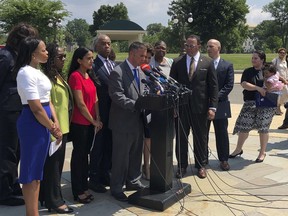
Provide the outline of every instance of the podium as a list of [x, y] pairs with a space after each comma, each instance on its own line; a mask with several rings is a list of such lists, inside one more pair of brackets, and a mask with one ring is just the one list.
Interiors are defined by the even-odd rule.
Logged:
[[151, 125], [150, 129], [151, 141], [151, 151], [150, 174], [150, 187], [136, 192], [130, 195], [128, 198], [129, 203], [157, 210], [163, 211], [178, 201], [191, 192], [191, 185], [185, 183], [177, 184], [173, 179], [173, 148], [174, 126], [174, 109], [179, 105], [187, 103], [188, 99], [188, 94], [177, 95], [168, 94], [164, 95], [148, 95], [139, 97], [138, 101], [143, 109], [151, 110]]

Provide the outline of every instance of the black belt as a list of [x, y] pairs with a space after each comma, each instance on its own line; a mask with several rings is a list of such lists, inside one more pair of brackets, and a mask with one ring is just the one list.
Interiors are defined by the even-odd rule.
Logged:
[[[44, 102], [40, 104], [43, 106], [47, 106], [51, 103], [48, 102]], [[21, 106], [25, 107], [29, 107], [29, 104], [24, 104]]]

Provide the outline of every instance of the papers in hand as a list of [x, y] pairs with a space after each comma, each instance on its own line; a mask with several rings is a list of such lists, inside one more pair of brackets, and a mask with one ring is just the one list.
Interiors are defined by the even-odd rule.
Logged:
[[55, 143], [57, 142], [57, 140], [50, 143], [49, 153], [49, 156], [52, 156], [58, 149], [61, 145], [62, 143], [62, 142], [61, 140], [59, 144]]

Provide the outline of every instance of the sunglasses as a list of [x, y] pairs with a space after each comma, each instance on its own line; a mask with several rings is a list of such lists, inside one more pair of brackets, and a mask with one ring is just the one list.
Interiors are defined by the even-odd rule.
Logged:
[[60, 54], [62, 55], [57, 55], [56, 58], [60, 60], [62, 60], [66, 59], [66, 54]]

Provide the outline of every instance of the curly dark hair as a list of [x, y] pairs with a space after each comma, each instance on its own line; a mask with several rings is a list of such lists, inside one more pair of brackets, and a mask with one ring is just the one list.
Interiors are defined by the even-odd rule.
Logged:
[[54, 83], [56, 83], [57, 80], [56, 77], [58, 74], [58, 73], [62, 75], [62, 71], [58, 71], [58, 70], [55, 66], [55, 57], [57, 56], [58, 52], [59, 45], [56, 43], [49, 43], [46, 47], [47, 52], [48, 50], [48, 59], [46, 63], [41, 64], [41, 67], [45, 75]]
[[21, 41], [25, 38], [29, 36], [36, 37], [38, 37], [38, 30], [26, 23], [20, 23], [18, 24], [12, 28], [12, 29], [9, 33], [6, 41], [6, 45], [10, 46], [13, 50], [18, 51], [19, 46]]

